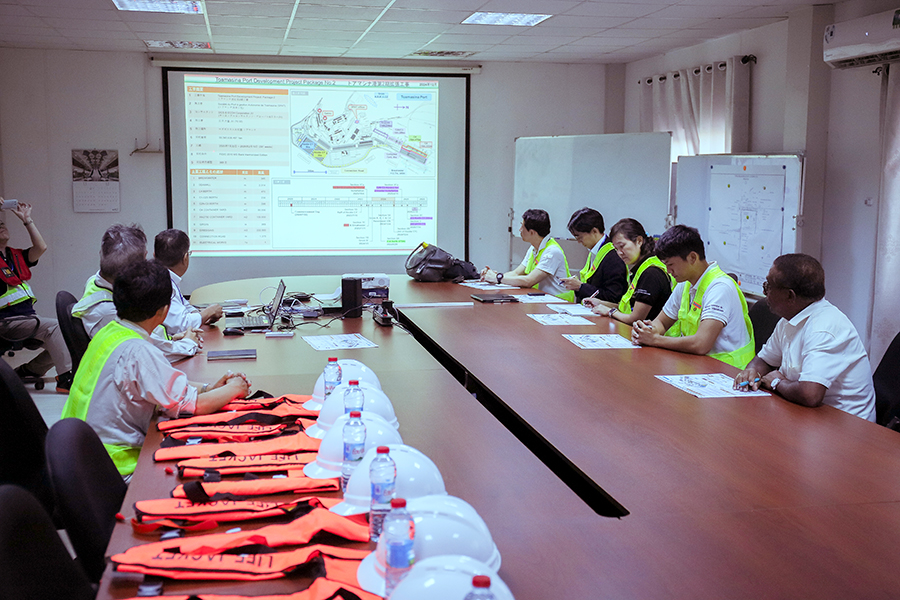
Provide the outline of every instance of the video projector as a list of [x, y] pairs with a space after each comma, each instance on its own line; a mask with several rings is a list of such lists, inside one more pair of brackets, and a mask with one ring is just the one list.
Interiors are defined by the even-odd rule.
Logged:
[[389, 292], [390, 278], [387, 274], [381, 273], [348, 273], [342, 275], [342, 278], [357, 278], [361, 280], [362, 286], [362, 297], [364, 301], [380, 301], [389, 297]]

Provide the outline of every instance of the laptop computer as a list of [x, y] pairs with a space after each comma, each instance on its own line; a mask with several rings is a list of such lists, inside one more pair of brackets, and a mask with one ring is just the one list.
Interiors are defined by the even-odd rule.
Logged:
[[286, 288], [283, 278], [280, 281], [271, 305], [265, 309], [264, 314], [239, 317], [225, 317], [225, 328], [249, 329], [272, 329], [281, 306], [284, 296]]

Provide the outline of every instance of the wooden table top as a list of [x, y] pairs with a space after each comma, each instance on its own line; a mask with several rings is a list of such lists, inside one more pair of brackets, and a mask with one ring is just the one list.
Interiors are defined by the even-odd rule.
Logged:
[[[597, 316], [590, 327], [545, 327], [524, 315], [548, 310], [544, 305], [471, 305], [400, 310], [429, 348], [463, 370], [475, 389], [488, 390], [475, 401], [409, 334], [373, 325], [370, 315], [333, 323], [323, 334], [359, 332], [380, 345], [378, 349], [337, 352], [337, 356], [358, 358], [377, 372], [399, 418], [404, 442], [425, 452], [440, 468], [449, 492], [473, 504], [489, 526], [503, 557], [501, 576], [519, 600], [561, 597], [608, 598], [892, 598], [900, 579], [895, 547], [900, 531], [900, 467], [900, 445], [895, 433], [829, 407], [807, 409], [776, 398], [698, 399], [657, 380], [654, 375], [714, 372], [735, 373], [735, 369], [711, 359], [648, 348], [584, 351], [562, 338], [561, 333], [627, 333], [627, 327]], [[259, 361], [208, 364], [202, 355], [179, 364], [194, 379], [209, 380], [224, 368], [247, 371], [256, 386], [274, 393], [310, 391], [326, 358], [300, 339], [266, 339], [260, 336], [223, 338], [217, 329], [206, 334], [206, 349], [258, 347]], [[539, 441], [631, 512], [621, 520], [598, 516], [552, 472], [561, 466], [541, 463], [496, 417], [517, 429], [521, 423]], [[391, 296], [397, 303], [468, 302], [473, 289], [449, 284], [423, 284], [392, 275]], [[126, 517], [136, 496], [173, 488], [176, 482], [142, 453], [135, 479], [125, 503]], [[271, 278], [207, 286], [195, 292], [193, 302], [207, 302], [241, 296], [278, 282]], [[249, 586], [173, 584], [166, 590], [233, 590], [256, 595], [287, 590], [284, 581]], [[332, 291], [339, 277], [285, 278], [289, 291]], [[111, 584], [108, 570], [99, 598], [125, 598], [134, 587]], [[109, 548], [124, 548], [136, 542], [128, 527], [119, 524]]]

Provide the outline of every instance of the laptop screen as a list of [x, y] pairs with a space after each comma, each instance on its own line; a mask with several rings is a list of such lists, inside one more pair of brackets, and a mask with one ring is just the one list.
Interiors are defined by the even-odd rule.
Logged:
[[274, 323], [274, 320], [277, 316], [281, 306], [282, 300], [283, 300], [286, 288], [283, 278], [279, 283], [269, 311], [270, 322]]

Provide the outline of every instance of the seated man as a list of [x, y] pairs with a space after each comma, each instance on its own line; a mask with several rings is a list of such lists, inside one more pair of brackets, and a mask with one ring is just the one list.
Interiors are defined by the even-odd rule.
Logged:
[[568, 224], [568, 229], [575, 239], [590, 251], [585, 265], [578, 275], [562, 279], [563, 285], [568, 289], [574, 291], [576, 302], [589, 297], [617, 304], [627, 289], [627, 267], [617, 253], [605, 233], [604, 221], [600, 212], [586, 207], [574, 212]]
[[542, 292], [562, 298], [571, 302], [574, 301], [574, 293], [563, 286], [562, 279], [571, 276], [564, 252], [557, 242], [549, 236], [551, 227], [548, 212], [538, 209], [525, 210], [519, 231], [521, 239], [531, 245], [522, 262], [515, 270], [504, 273], [497, 272], [486, 266], [481, 272], [481, 280], [493, 283], [501, 283], [526, 288], [537, 288]]
[[697, 229], [677, 224], [663, 233], [656, 245], [656, 255], [666, 266], [668, 272], [678, 283], [658, 316], [652, 321], [637, 321], [633, 324], [632, 341], [636, 344], [659, 347], [694, 354], [705, 354], [739, 368], [744, 368], [753, 357], [754, 347], [753, 331], [745, 298], [734, 280], [713, 263], [707, 263], [703, 242]]
[[10, 232], [6, 224], [8, 217], [0, 213], [0, 285], [3, 292], [0, 296], [0, 337], [14, 341], [32, 338], [40, 340], [46, 348], [29, 362], [16, 368], [16, 373], [21, 377], [42, 377], [54, 364], [58, 373], [56, 391], [60, 393], [67, 393], [72, 383], [72, 362], [58, 323], [55, 318], [41, 316], [39, 327], [35, 330], [35, 311], [33, 307], [35, 296], [27, 282], [31, 277], [31, 269], [47, 249], [47, 245], [31, 217], [32, 205], [20, 201], [16, 208], [9, 211], [23, 223], [30, 237], [32, 246], [24, 250], [9, 247]]
[[768, 389], [797, 404], [814, 407], [826, 404], [871, 421], [875, 422], [875, 396], [872, 373], [866, 351], [853, 324], [841, 311], [825, 299], [825, 277], [821, 264], [813, 257], [803, 254], [787, 254], [777, 258], [770, 269], [763, 287], [771, 311], [781, 317], [772, 335], [749, 365], [735, 377], [735, 388], [747, 390]]
[[[116, 224], [108, 228], [101, 241], [100, 271], [87, 280], [83, 296], [72, 308], [72, 315], [81, 319], [88, 336], [92, 338], [107, 324], [116, 318], [116, 311], [113, 301], [113, 281], [126, 265], [146, 260], [146, 237], [140, 226]], [[169, 361], [174, 362], [187, 356], [195, 355], [202, 343], [198, 330], [188, 330], [172, 336], [168, 335], [164, 327], [160, 326], [151, 333], [150, 341], [163, 351]]]
[[71, 391], [62, 413], [62, 418], [76, 417], [86, 421], [98, 434], [121, 474], [127, 477], [133, 472], [152, 417], [158, 406], [165, 415], [173, 418], [183, 414], [206, 414], [214, 412], [234, 399], [247, 395], [249, 387], [245, 376], [228, 373], [214, 383], [205, 385], [189, 382], [185, 374], [171, 366], [159, 349], [149, 342], [149, 334], [166, 319], [171, 295], [171, 281], [164, 266], [152, 261], [140, 261], [126, 266], [115, 281], [113, 299], [118, 316], [93, 337], [75, 377]]
[[188, 302], [181, 293], [179, 286], [182, 278], [188, 269], [190, 261], [190, 241], [186, 233], [177, 229], [169, 229], [159, 233], [155, 238], [154, 249], [154, 258], [168, 268], [172, 283], [172, 300], [169, 314], [164, 324], [168, 333], [172, 335], [188, 330], [198, 328], [203, 324], [213, 323], [223, 316], [223, 308], [217, 304], [210, 305], [200, 312]]

